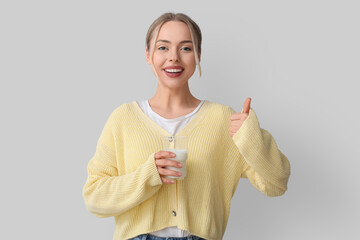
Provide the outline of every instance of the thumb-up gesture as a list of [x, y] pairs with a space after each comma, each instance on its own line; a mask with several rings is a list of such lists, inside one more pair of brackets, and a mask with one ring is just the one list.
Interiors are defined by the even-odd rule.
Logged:
[[249, 114], [251, 99], [252, 98], [247, 98], [244, 103], [242, 112], [240, 113], [233, 113], [230, 117], [230, 136], [232, 137], [240, 128], [244, 122], [247, 118]]

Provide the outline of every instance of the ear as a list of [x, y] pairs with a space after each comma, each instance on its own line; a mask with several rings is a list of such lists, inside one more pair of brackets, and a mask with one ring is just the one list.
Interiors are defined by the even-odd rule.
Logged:
[[149, 53], [148, 48], [146, 48], [146, 60], [149, 65], [151, 65], [150, 56], [150, 51]]

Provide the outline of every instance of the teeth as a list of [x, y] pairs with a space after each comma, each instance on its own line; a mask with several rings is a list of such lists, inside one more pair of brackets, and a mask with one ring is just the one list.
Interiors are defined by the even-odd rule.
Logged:
[[175, 73], [183, 71], [183, 69], [165, 69], [165, 71], [171, 73]]

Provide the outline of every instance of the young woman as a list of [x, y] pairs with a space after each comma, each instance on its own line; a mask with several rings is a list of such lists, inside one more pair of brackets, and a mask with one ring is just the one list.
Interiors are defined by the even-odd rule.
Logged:
[[[230, 107], [206, 100], [196, 99], [190, 91], [188, 82], [198, 65], [200, 75], [201, 33], [197, 24], [184, 14], [165, 13], [150, 26], [146, 39], [146, 58], [158, 80], [157, 90], [154, 96], [147, 100], [123, 104], [114, 110], [107, 121], [98, 141], [96, 152], [88, 165], [88, 178], [83, 190], [83, 194], [87, 208], [98, 217], [115, 217], [116, 227], [113, 240], [133, 239], [140, 240], [222, 239], [225, 231], [230, 209], [230, 203], [240, 178], [248, 178], [252, 185], [267, 196], [280, 196], [287, 190], [287, 184], [290, 173], [290, 166], [288, 160], [279, 150], [272, 136], [265, 130], [260, 128], [256, 115], [250, 106], [251, 98], [246, 99], [242, 113], [237, 113]], [[178, 162], [168, 159], [173, 157], [172, 152], [163, 150], [162, 138], [166, 136], [189, 136], [188, 157], [186, 163], [187, 173], [184, 180], [175, 180], [167, 177], [172, 176], [179, 177], [181, 173], [165, 168], [170, 167], [181, 168]]]

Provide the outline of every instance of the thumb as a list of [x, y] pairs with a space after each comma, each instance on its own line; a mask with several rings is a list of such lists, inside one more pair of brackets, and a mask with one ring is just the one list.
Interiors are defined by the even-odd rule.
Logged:
[[249, 113], [250, 107], [251, 99], [249, 96], [245, 101], [243, 107], [242, 113]]

